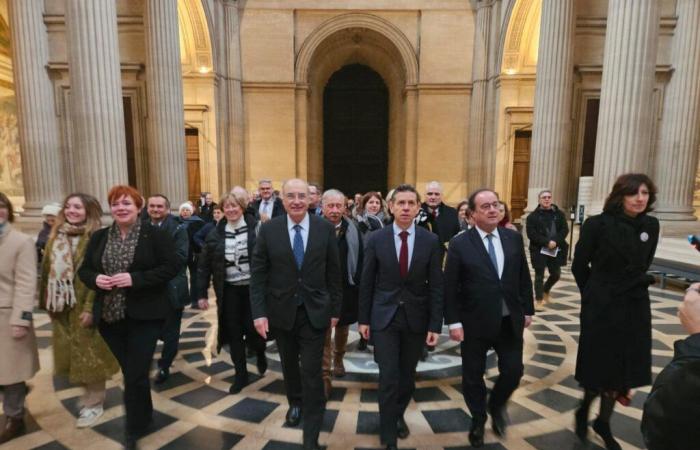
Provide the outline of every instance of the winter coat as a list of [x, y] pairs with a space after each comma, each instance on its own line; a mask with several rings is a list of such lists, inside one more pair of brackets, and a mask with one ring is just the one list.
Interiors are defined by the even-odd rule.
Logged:
[[[526, 218], [526, 231], [529, 242], [529, 247], [531, 258], [531, 263], [534, 268], [544, 268], [547, 264], [548, 256], [540, 253], [541, 247], [547, 247], [549, 242], [554, 239], [560, 249], [556, 258], [559, 265], [565, 265], [568, 253], [569, 244], [566, 240], [569, 230], [565, 215], [556, 205], [552, 205], [551, 209], [545, 210], [539, 206]], [[550, 237], [550, 227], [553, 220], [555, 224], [556, 232], [554, 238]]]
[[168, 284], [168, 295], [171, 306], [176, 309], [183, 308], [190, 303], [190, 297], [187, 278], [187, 264], [189, 252], [189, 238], [186, 227], [173, 215], [168, 215], [160, 225], [160, 228], [165, 231], [172, 238], [176, 254], [182, 268], [178, 273]]
[[[32, 323], [37, 281], [37, 258], [35, 246], [32, 238], [12, 228], [7, 222], [0, 234], [0, 253], [2, 260], [0, 267], [0, 356], [0, 386], [18, 383], [31, 379], [39, 369], [38, 349]], [[14, 339], [11, 334], [11, 326], [28, 327], [28, 332], [22, 339]]]
[[621, 392], [651, 383], [651, 314], [648, 287], [655, 279], [646, 273], [653, 259], [658, 241], [659, 223], [656, 218], [643, 214], [631, 219], [623, 214], [604, 213], [590, 218], [583, 224], [572, 265], [572, 272], [581, 293], [581, 324], [575, 377], [583, 387], [590, 389], [614, 390]]
[[357, 231], [359, 248], [358, 251], [358, 258], [355, 272], [352, 276], [353, 284], [350, 283], [348, 271], [348, 248], [347, 231], [349, 227], [353, 227], [357, 228], [353, 221], [343, 217], [341, 227], [341, 232], [337, 237], [338, 241], [343, 293], [341, 311], [338, 324], [340, 326], [349, 325], [357, 322], [358, 318], [360, 276], [362, 272], [363, 250], [364, 245], [359, 230]]
[[[85, 312], [92, 314], [95, 296], [95, 292], [89, 289], [79, 278], [76, 273], [73, 282], [76, 299], [76, 304], [71, 308], [67, 308], [60, 312], [51, 313], [53, 326], [52, 337], [54, 360], [54, 374], [68, 377], [69, 381], [74, 384], [89, 384], [107, 380], [119, 370], [119, 365], [97, 329], [93, 327], [83, 327], [80, 323], [80, 315]], [[53, 248], [55, 240], [51, 238], [47, 244], [41, 267], [40, 306], [45, 309], [48, 279], [53, 263]], [[76, 270], [83, 261], [90, 236], [86, 233], [80, 237], [73, 259], [73, 265]]]
[[[226, 276], [225, 243], [225, 230], [227, 221], [224, 217], [217, 225], [215, 230], [208, 234], [198, 260], [197, 279], [198, 299], [207, 298], [209, 285], [211, 280], [217, 301], [218, 330], [217, 349], [219, 350], [224, 344], [229, 342], [226, 324], [224, 318], [224, 291]], [[245, 215], [244, 219], [248, 228], [247, 243], [248, 257], [251, 258], [256, 241], [257, 223], [256, 219], [250, 215]]]

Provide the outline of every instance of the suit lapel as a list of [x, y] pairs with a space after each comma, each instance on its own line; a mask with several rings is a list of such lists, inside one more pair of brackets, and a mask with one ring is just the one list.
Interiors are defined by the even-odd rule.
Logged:
[[[307, 236], [306, 248], [305, 248], [301, 271], [302, 269], [302, 272], [307, 265], [310, 258], [308, 257], [312, 249], [312, 246], [315, 241], [312, 237], [312, 233], [315, 233], [317, 226], [312, 219], [311, 215], [309, 213], [309, 228]], [[293, 257], [293, 252], [292, 255]]]
[[293, 253], [292, 244], [289, 237], [289, 230], [288, 223], [289, 219], [288, 215], [285, 215], [285, 219], [280, 222], [282, 226], [282, 230], [279, 230], [281, 236], [285, 236], [287, 238], [281, 240], [285, 248], [290, 264], [299, 272], [297, 265], [296, 260]]
[[474, 227], [468, 231], [472, 243], [476, 249], [477, 253], [479, 253], [484, 261], [484, 262], [490, 269], [494, 276], [498, 279], [500, 279], [496, 270], [485, 247], [480, 235], [476, 227]]
[[503, 251], [503, 257], [504, 259], [503, 264], [503, 268], [502, 277], [506, 275], [506, 271], [511, 263], [512, 258], [508, 257], [510, 256], [513, 243], [512, 237], [506, 232], [504, 232], [504, 229], [499, 229], [499, 234]]
[[420, 230], [420, 228], [416, 226], [415, 228], [414, 245], [412, 254], [409, 263], [407, 278], [410, 277], [414, 269], [415, 263], [418, 258], [418, 253], [422, 251], [422, 245], [423, 241], [419, 238], [424, 230]]

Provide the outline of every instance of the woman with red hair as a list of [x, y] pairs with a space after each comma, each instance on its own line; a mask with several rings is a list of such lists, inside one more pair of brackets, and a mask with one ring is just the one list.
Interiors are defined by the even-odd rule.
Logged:
[[96, 292], [93, 310], [93, 320], [105, 341], [121, 366], [124, 380], [124, 401], [126, 413], [126, 448], [136, 448], [137, 439], [146, 434], [151, 423], [153, 410], [150, 392], [149, 370], [157, 342], [169, 309], [168, 296], [168, 281], [175, 277], [181, 268], [171, 239], [167, 232], [139, 219], [139, 213], [143, 205], [143, 198], [137, 190], [129, 186], [118, 185], [109, 190], [108, 199], [114, 221], [111, 226], [98, 230], [91, 236], [79, 275], [84, 284]]

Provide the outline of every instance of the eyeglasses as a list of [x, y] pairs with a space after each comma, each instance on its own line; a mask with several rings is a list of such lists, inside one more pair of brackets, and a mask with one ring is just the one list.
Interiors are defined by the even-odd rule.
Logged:
[[478, 206], [479, 209], [483, 211], [487, 211], [490, 209], [499, 209], [500, 203], [501, 202], [495, 201], [497, 202], [489, 203], [484, 203]]
[[296, 199], [303, 200], [307, 198], [307, 194], [305, 193], [285, 193], [285, 198], [289, 200], [294, 200]]

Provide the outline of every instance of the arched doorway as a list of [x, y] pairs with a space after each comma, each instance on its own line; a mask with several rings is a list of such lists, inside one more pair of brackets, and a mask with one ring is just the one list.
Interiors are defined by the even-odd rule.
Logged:
[[389, 124], [388, 89], [381, 76], [366, 65], [358, 64], [349, 64], [335, 72], [330, 78], [324, 90], [323, 111], [324, 186], [337, 188], [349, 196], [357, 192], [365, 192], [374, 190], [386, 193], [388, 161], [388, 128]]

